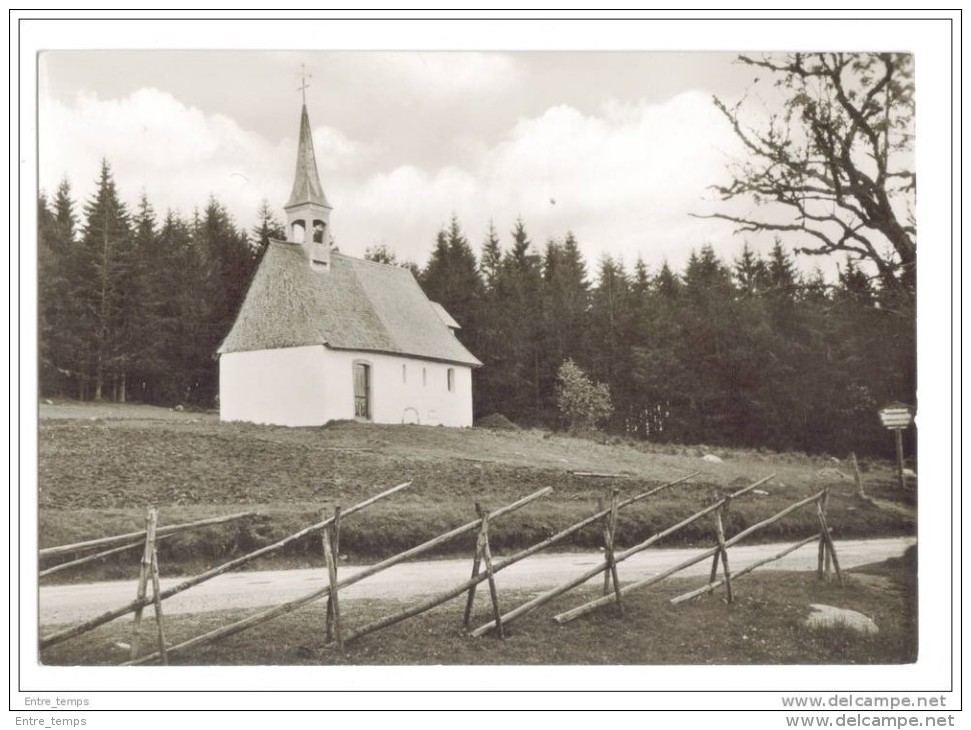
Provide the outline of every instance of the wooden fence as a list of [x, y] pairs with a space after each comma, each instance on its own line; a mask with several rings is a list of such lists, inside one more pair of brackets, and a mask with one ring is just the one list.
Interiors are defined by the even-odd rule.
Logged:
[[494, 620], [473, 630], [470, 635], [477, 637], [496, 629], [500, 622], [508, 623], [522, 616], [603, 573], [605, 574], [605, 590], [608, 585], [607, 581], [614, 579], [615, 594], [619, 600], [621, 591], [615, 578], [617, 564], [646, 549], [660, 540], [678, 530], [719, 509], [726, 500], [739, 497], [763, 484], [774, 476], [773, 474], [746, 487], [710, 506], [705, 508], [673, 526], [622, 552], [614, 554], [612, 535], [608, 545], [605, 545], [605, 561], [581, 575], [559, 586], [537, 596], [500, 617], [499, 621]]
[[[615, 550], [617, 522], [620, 510], [697, 476], [697, 472], [622, 500], [615, 489], [607, 506], [601, 499], [596, 512], [523, 550], [499, 560], [493, 559], [489, 528], [494, 521], [553, 492], [549, 486], [491, 512], [475, 502], [476, 519], [342, 579], [338, 577], [341, 520], [409, 486], [411, 482], [400, 484], [344, 510], [337, 507], [332, 515], [277, 542], [230, 561], [161, 591], [160, 587], [156, 541], [186, 530], [254, 515], [245, 513], [167, 527], [157, 527], [157, 510], [149, 509], [145, 531], [42, 550], [42, 557], [63, 555], [82, 550], [109, 549], [42, 571], [43, 575], [141, 545], [141, 570], [135, 600], [82, 623], [41, 638], [42, 649], [84, 633], [128, 613], [135, 613], [130, 659], [124, 665], [138, 665], [158, 661], [166, 664], [170, 655], [225, 638], [326, 597], [326, 644], [342, 650], [346, 643], [425, 612], [459, 596], [466, 595], [463, 623], [468, 631], [478, 584], [488, 582], [493, 620], [469, 632], [475, 638], [493, 630], [500, 639], [507, 624], [603, 573], [603, 596], [554, 617], [557, 622], [566, 623], [608, 604], [623, 612], [622, 596], [656, 583], [710, 557], [713, 561], [708, 583], [671, 600], [675, 605], [725, 586], [729, 603], [733, 600], [733, 581], [818, 539], [818, 575], [823, 578], [833, 567], [842, 585], [842, 575], [825, 516], [828, 488], [801, 500], [727, 539], [724, 532], [725, 517], [731, 503], [772, 479], [774, 474], [759, 480], [702, 509], [633, 546], [619, 552]], [[328, 579], [327, 585], [295, 599], [172, 646], [166, 644], [162, 618], [162, 601], [315, 532], [320, 533]], [[345, 625], [339, 598], [341, 590], [456, 538], [477, 532], [470, 579], [398, 612], [349, 631]], [[579, 576], [503, 613], [495, 578], [497, 573], [598, 522], [603, 535], [604, 561]], [[621, 587], [617, 565], [668, 536], [709, 515], [713, 515], [715, 546], [651, 577]], [[799, 509], [815, 504], [820, 532], [733, 573], [729, 567], [728, 548]], [[158, 631], [158, 650], [139, 657], [139, 637], [142, 612], [147, 605], [153, 605]], [[152, 584], [152, 597], [146, 596], [149, 580]]]
[[[146, 529], [142, 531], [59, 546], [39, 550], [40, 559], [56, 557], [85, 552], [103, 547], [113, 546], [106, 550], [87, 555], [77, 559], [61, 563], [39, 571], [39, 577], [43, 577], [112, 555], [136, 548], [144, 546], [149, 529], [146, 525]], [[257, 516], [255, 512], [246, 512], [227, 516], [211, 518], [188, 523], [169, 526], [155, 529], [154, 536], [156, 541], [191, 530]]]
[[[135, 600], [123, 606], [109, 611], [75, 626], [41, 637], [39, 644], [42, 649], [83, 634], [95, 628], [120, 617], [141, 610], [150, 603], [155, 604], [269, 553], [273, 552], [299, 539], [331, 525], [335, 518], [329, 518], [303, 529], [271, 545], [264, 547], [211, 569], [161, 591], [150, 599], [140, 594]], [[344, 511], [344, 516], [360, 511], [380, 500], [410, 486], [411, 482], [405, 482], [363, 501]], [[132, 534], [148, 536], [148, 527], [145, 532]], [[106, 540], [118, 540], [129, 535], [116, 538], [106, 538]], [[100, 542], [91, 540], [88, 544]]]
[[[805, 545], [817, 540], [819, 544], [817, 573], [820, 578], [832, 565], [841, 586], [843, 582], [835, 547], [831, 538], [825, 515], [825, 506], [828, 500], [828, 488], [795, 503], [726, 540], [724, 536], [722, 515], [738, 492], [714, 505], [717, 509], [715, 521], [716, 543], [714, 547], [653, 576], [627, 585], [612, 595], [606, 595], [555, 616], [554, 620], [561, 624], [566, 623], [611, 603], [619, 603], [623, 595], [652, 585], [708, 558], [714, 558], [708, 583], [700, 589], [676, 597], [673, 601], [679, 603], [706, 592], [710, 592], [720, 585], [725, 585], [729, 602], [733, 601], [732, 582], [761, 566], [779, 559]], [[820, 532], [801, 541], [768, 558], [756, 562], [733, 574], [729, 571], [728, 548], [799, 509], [815, 504]], [[722, 566], [723, 578], [716, 579], [719, 562]], [[710, 508], [695, 515], [710, 512]]]
[[[394, 614], [374, 621], [345, 635], [344, 640], [348, 641], [390, 626], [425, 612], [467, 593], [467, 598], [463, 622], [467, 629], [469, 625], [476, 588], [480, 583], [488, 581], [494, 616], [497, 626], [501, 628], [503, 618], [499, 612], [499, 601], [494, 579], [497, 573], [561, 541], [582, 529], [599, 521], [606, 520], [612, 535], [616, 522], [616, 514], [619, 509], [643, 500], [668, 488], [684, 482], [698, 474], [694, 473], [624, 500], [619, 500], [615, 491], [610, 508], [601, 510], [592, 515], [517, 553], [493, 562], [489, 545], [489, 521], [495, 516], [482, 514], [479, 524], [479, 535], [473, 560], [472, 574], [469, 580]], [[479, 572], [484, 561], [485, 571]]]
[[[546, 487], [519, 500], [489, 513], [482, 513], [480, 518], [442, 534], [423, 543], [397, 554], [341, 580], [337, 580], [334, 559], [337, 535], [336, 530], [340, 514], [319, 524], [315, 529], [330, 528], [324, 535], [325, 556], [327, 563], [329, 580], [328, 585], [288, 602], [167, 648], [168, 655], [219, 640], [293, 611], [303, 606], [326, 597], [328, 598], [328, 632], [332, 630], [340, 647], [348, 639], [363, 635], [360, 630], [349, 636], [344, 636], [341, 616], [339, 612], [339, 590], [350, 586], [400, 563], [427, 552], [455, 538], [482, 528], [497, 519], [553, 492], [552, 487]], [[128, 665], [146, 664], [161, 658], [161, 651], [124, 663]]]

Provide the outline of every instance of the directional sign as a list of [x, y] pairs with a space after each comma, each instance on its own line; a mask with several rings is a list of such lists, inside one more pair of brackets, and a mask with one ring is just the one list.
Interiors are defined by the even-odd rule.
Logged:
[[909, 427], [912, 421], [912, 411], [908, 405], [895, 403], [885, 407], [879, 411], [879, 415], [882, 425], [888, 429], [903, 429]]

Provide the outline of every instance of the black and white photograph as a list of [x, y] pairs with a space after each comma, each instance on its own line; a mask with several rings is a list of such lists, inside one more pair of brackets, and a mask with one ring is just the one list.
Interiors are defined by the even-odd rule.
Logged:
[[[393, 692], [387, 708], [429, 709], [433, 692], [474, 693], [496, 709], [605, 707], [665, 711], [736, 710], [751, 727], [779, 727], [815, 716], [862, 725], [896, 715], [945, 726], [962, 701], [956, 689], [954, 587], [960, 498], [954, 462], [953, 317], [960, 231], [953, 228], [953, 12], [920, 17], [624, 18], [231, 18], [21, 19], [19, 271], [19, 459], [11, 530], [18, 543], [18, 676], [12, 677], [11, 708], [22, 719], [109, 709], [320, 709], [319, 691], [335, 692], [336, 709], [369, 709], [368, 692]], [[122, 727], [123, 714], [90, 716], [88, 727]], [[917, 256], [918, 227], [930, 245]]]

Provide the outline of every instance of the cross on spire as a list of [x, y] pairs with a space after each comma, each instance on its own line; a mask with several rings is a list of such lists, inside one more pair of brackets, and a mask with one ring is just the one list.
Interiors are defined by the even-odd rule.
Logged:
[[[307, 76], [304, 64], [301, 64], [301, 86], [297, 88], [302, 92], [302, 101], [305, 106], [306, 101], [305, 91], [310, 85], [307, 80]], [[308, 76], [312, 79], [312, 73]]]

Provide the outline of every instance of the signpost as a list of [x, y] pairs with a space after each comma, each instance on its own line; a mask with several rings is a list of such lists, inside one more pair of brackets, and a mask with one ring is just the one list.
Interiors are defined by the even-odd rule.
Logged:
[[903, 458], [903, 447], [902, 436], [903, 430], [909, 427], [913, 420], [913, 415], [911, 407], [898, 402], [887, 405], [879, 411], [879, 416], [884, 427], [894, 431], [896, 448], [898, 479], [898, 483], [901, 489], [904, 489]]

